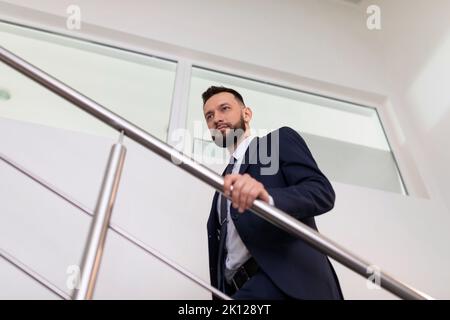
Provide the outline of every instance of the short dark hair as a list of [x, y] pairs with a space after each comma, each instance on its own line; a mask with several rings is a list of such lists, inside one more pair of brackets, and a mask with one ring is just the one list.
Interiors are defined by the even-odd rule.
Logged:
[[222, 86], [210, 86], [202, 95], [203, 101], [203, 105], [213, 96], [219, 93], [226, 92], [233, 94], [233, 95], [238, 102], [245, 106], [245, 104], [243, 98], [240, 93], [233, 89], [224, 87]]

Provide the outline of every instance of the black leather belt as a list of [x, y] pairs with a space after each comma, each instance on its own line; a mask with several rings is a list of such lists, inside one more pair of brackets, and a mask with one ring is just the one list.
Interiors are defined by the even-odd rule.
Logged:
[[247, 281], [254, 275], [256, 274], [259, 268], [257, 263], [255, 259], [251, 258], [248, 260], [240, 267], [238, 269], [231, 280], [231, 283], [237, 291], [238, 290], [245, 284], [246, 280]]

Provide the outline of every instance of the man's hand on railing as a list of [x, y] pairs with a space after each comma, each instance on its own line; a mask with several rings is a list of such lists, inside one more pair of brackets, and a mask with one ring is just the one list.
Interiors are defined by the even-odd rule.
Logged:
[[227, 196], [231, 195], [232, 204], [235, 209], [237, 208], [240, 213], [242, 213], [247, 210], [251, 207], [255, 199], [258, 199], [271, 204], [270, 198], [269, 194], [262, 183], [253, 178], [248, 174], [240, 175], [242, 174], [231, 174], [224, 177], [224, 194]]

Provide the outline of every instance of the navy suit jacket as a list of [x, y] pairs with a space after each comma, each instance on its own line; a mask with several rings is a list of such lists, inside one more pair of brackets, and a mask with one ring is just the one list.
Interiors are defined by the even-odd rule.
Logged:
[[[247, 149], [244, 160], [240, 168], [239, 174], [246, 173], [262, 183], [273, 198], [275, 206], [317, 231], [314, 217], [329, 211], [334, 207], [335, 193], [329, 181], [319, 169], [312, 155], [302, 137], [294, 129], [287, 127], [283, 127], [261, 138], [254, 138]], [[333, 268], [326, 255], [315, 249], [302, 240], [280, 229], [249, 211], [240, 213], [231, 206], [230, 213], [237, 230], [243, 242], [260, 267], [283, 292], [292, 297], [300, 299], [343, 299], [338, 279]], [[220, 228], [218, 221], [217, 202], [219, 193], [215, 192], [211, 210], [207, 225], [211, 284], [217, 288], [217, 276], [218, 232]], [[261, 169], [268, 169], [274, 166], [273, 161], [268, 164], [267, 157], [272, 154], [278, 158], [279, 169], [272, 174], [262, 174]]]

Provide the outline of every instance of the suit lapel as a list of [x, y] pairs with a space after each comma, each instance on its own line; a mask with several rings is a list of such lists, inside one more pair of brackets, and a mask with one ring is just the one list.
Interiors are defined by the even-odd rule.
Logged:
[[207, 226], [208, 224], [208, 228], [211, 232], [216, 229], [217, 229], [219, 224], [218, 218], [217, 207], [217, 203], [219, 194], [220, 193], [216, 191], [213, 198], [212, 205], [208, 221]]
[[243, 161], [240, 167], [239, 174], [242, 174], [246, 172], [250, 164], [256, 164], [257, 162], [257, 149], [259, 138], [260, 137], [255, 137], [251, 142], [248, 147], [245, 153]]

